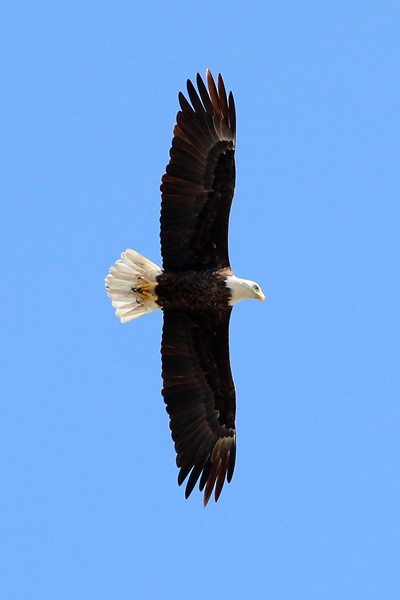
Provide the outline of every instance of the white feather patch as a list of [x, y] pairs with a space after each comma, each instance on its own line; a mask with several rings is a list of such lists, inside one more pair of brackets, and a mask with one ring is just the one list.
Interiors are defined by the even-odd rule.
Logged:
[[112, 305], [116, 308], [116, 315], [120, 318], [123, 323], [133, 320], [160, 308], [155, 301], [156, 297], [155, 291], [151, 294], [144, 294], [140, 292], [140, 288], [144, 281], [156, 284], [156, 277], [162, 273], [161, 268], [151, 261], [133, 250], [127, 249], [111, 269], [105, 280], [105, 284], [108, 294], [112, 301]]

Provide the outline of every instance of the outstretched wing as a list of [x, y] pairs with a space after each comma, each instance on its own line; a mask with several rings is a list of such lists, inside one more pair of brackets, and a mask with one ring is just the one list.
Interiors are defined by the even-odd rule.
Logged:
[[222, 77], [218, 76], [217, 87], [209, 70], [207, 70], [208, 92], [201, 76], [197, 75], [198, 93], [189, 79], [186, 86], [192, 106], [180, 92], [179, 99], [181, 109], [178, 113], [170, 153], [170, 161], [162, 178], [161, 190], [162, 194], [161, 219], [161, 248], [164, 270], [173, 271], [196, 270], [229, 267], [228, 244], [228, 224], [235, 183], [235, 171], [234, 154], [236, 121], [234, 101], [232, 93], [227, 97]]
[[165, 309], [161, 352], [162, 356], [163, 395], [170, 418], [170, 425], [177, 455], [176, 462], [180, 470], [178, 477], [179, 486], [189, 476], [184, 497], [188, 498], [200, 477], [199, 487], [201, 491], [205, 488], [204, 497], [204, 505], [206, 505], [215, 486], [215, 501], [219, 498], [225, 479], [230, 482], [233, 475], [236, 451], [235, 414], [235, 390], [230, 367], [229, 354], [229, 321], [231, 309], [217, 313], [173, 310]]

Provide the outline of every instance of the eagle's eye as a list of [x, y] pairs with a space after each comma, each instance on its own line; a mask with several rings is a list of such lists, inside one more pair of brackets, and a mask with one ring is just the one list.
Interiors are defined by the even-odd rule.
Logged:
[[257, 293], [260, 292], [260, 287], [256, 284], [254, 285], [253, 286], [253, 291]]

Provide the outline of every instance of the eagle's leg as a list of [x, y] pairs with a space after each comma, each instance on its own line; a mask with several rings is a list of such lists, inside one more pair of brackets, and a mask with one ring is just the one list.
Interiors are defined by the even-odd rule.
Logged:
[[141, 301], [151, 301], [156, 302], [158, 298], [154, 291], [159, 282], [149, 280], [149, 279], [143, 276], [138, 276], [138, 285], [132, 289], [133, 291], [140, 295]]

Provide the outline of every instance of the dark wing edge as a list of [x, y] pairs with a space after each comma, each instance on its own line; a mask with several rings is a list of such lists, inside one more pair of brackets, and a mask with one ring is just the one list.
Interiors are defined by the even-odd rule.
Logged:
[[179, 469], [178, 484], [181, 485], [188, 476], [185, 493], [187, 499], [200, 478], [199, 489], [204, 492], [204, 507], [214, 491], [215, 502], [219, 499], [225, 480], [230, 482], [234, 471], [236, 452], [235, 412], [236, 408], [235, 391], [229, 360], [229, 321], [231, 309], [227, 309], [223, 315], [189, 311], [172, 310], [166, 309], [164, 313], [164, 320], [161, 353], [162, 357], [163, 396], [170, 419], [170, 427], [176, 450], [176, 463]]
[[191, 81], [187, 80], [188, 101], [181, 92], [178, 97], [181, 109], [177, 115], [169, 161], [160, 187], [162, 194], [161, 221], [161, 248], [164, 269], [172, 271], [229, 267], [228, 244], [228, 225], [230, 209], [234, 192], [235, 178], [234, 154], [236, 130], [236, 118], [234, 100], [231, 91], [228, 97], [220, 73], [216, 84], [211, 73], [207, 70], [207, 89], [201, 77], [197, 74], [197, 92]]

